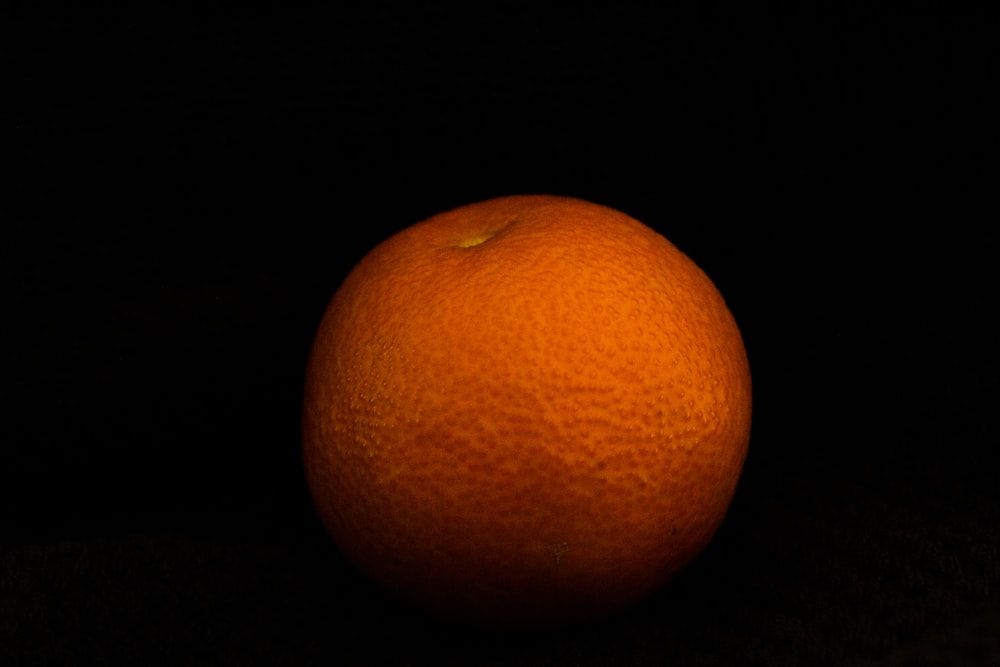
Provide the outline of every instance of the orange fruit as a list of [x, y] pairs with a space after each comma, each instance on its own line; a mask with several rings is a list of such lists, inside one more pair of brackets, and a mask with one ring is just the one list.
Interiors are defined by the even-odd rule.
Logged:
[[751, 415], [751, 379], [738, 326], [714, 285], [694, 263], [661, 235], [621, 212], [580, 200], [550, 196], [511, 196], [460, 207], [410, 227], [381, 243], [354, 268], [332, 299], [318, 329], [308, 363], [303, 412], [304, 467], [317, 512], [344, 556], [379, 585], [424, 609], [478, 624], [532, 626], [583, 621], [624, 609], [657, 589], [706, 547], [728, 509], [747, 453]]

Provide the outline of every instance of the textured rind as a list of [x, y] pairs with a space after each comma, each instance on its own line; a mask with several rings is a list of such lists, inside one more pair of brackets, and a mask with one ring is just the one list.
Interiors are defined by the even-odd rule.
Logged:
[[624, 214], [578, 200], [542, 196], [504, 198], [447, 212], [405, 230], [378, 246], [352, 272], [333, 298], [317, 333], [308, 368], [303, 422], [306, 475], [320, 514], [337, 545], [352, 562], [387, 588], [426, 607], [470, 620], [520, 625], [579, 620], [622, 608], [652, 592], [704, 548], [722, 520], [734, 492], [747, 451], [750, 425], [750, 374], [740, 334], [719, 293], [705, 275], [666, 239]]

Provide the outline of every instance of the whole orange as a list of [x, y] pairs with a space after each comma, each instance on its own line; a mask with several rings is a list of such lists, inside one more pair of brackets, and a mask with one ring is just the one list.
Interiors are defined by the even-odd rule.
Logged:
[[355, 267], [332, 299], [318, 329], [308, 363], [303, 416], [305, 473], [319, 516], [346, 558], [383, 587], [423, 608], [475, 623], [531, 626], [587, 620], [625, 608], [656, 590], [706, 546], [728, 510], [747, 453], [751, 416], [751, 378], [742, 339], [733, 317], [713, 283], [689, 258], [656, 232], [621, 212], [581, 200], [551, 196], [511, 196], [457, 208], [410, 227], [381, 243]]

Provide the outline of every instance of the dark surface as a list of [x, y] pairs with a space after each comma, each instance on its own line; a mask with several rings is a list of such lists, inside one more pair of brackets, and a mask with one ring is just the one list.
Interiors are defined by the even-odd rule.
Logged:
[[[347, 14], [319, 3], [229, 5], [225, 11], [17, 11], [3, 18], [4, 95], [1, 167], [9, 193], [0, 205], [2, 459], [0, 472], [0, 663], [216, 664], [849, 665], [999, 664], [1000, 658], [1000, 507], [997, 483], [998, 285], [991, 233], [997, 128], [989, 90], [998, 73], [992, 17], [918, 4], [896, 11], [848, 3], [828, 13], [787, 6], [730, 10], [721, 5], [652, 11], [653, 2], [599, 11], [566, 4], [507, 3], [476, 10], [372, 8]], [[386, 235], [436, 212], [490, 196], [524, 192], [571, 194], [619, 208], [662, 232], [704, 267], [726, 297], [744, 332], [756, 385], [752, 449], [731, 512], [713, 544], [687, 571], [643, 606], [592, 627], [523, 636], [472, 632], [425, 619], [387, 599], [342, 563], [312, 514], [299, 467], [298, 410], [307, 346], [326, 302], [353, 264]]]

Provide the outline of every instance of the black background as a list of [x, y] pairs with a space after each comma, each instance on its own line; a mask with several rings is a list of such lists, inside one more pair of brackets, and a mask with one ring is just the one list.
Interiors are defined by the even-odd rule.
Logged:
[[[1000, 504], [996, 488], [998, 284], [991, 234], [997, 130], [991, 94], [998, 77], [994, 16], [930, 4], [832, 3], [826, 8], [797, 4], [631, 3], [602, 8], [555, 2], [340, 9], [329, 2], [186, 7], [9, 9], [3, 19], [2, 154], [5, 196], [0, 208], [2, 458], [0, 474], [0, 663], [267, 664], [996, 664], [1000, 653]], [[703, 267], [725, 295], [744, 333], [754, 375], [755, 411], [751, 452], [730, 515], [709, 549], [666, 589], [627, 614], [584, 628], [528, 636], [473, 632], [426, 619], [385, 597], [341, 562], [313, 516], [300, 471], [298, 409], [307, 348], [326, 302], [354, 263], [384, 237], [435, 212], [492, 196], [527, 192], [578, 196], [621, 209], [662, 232]]]

